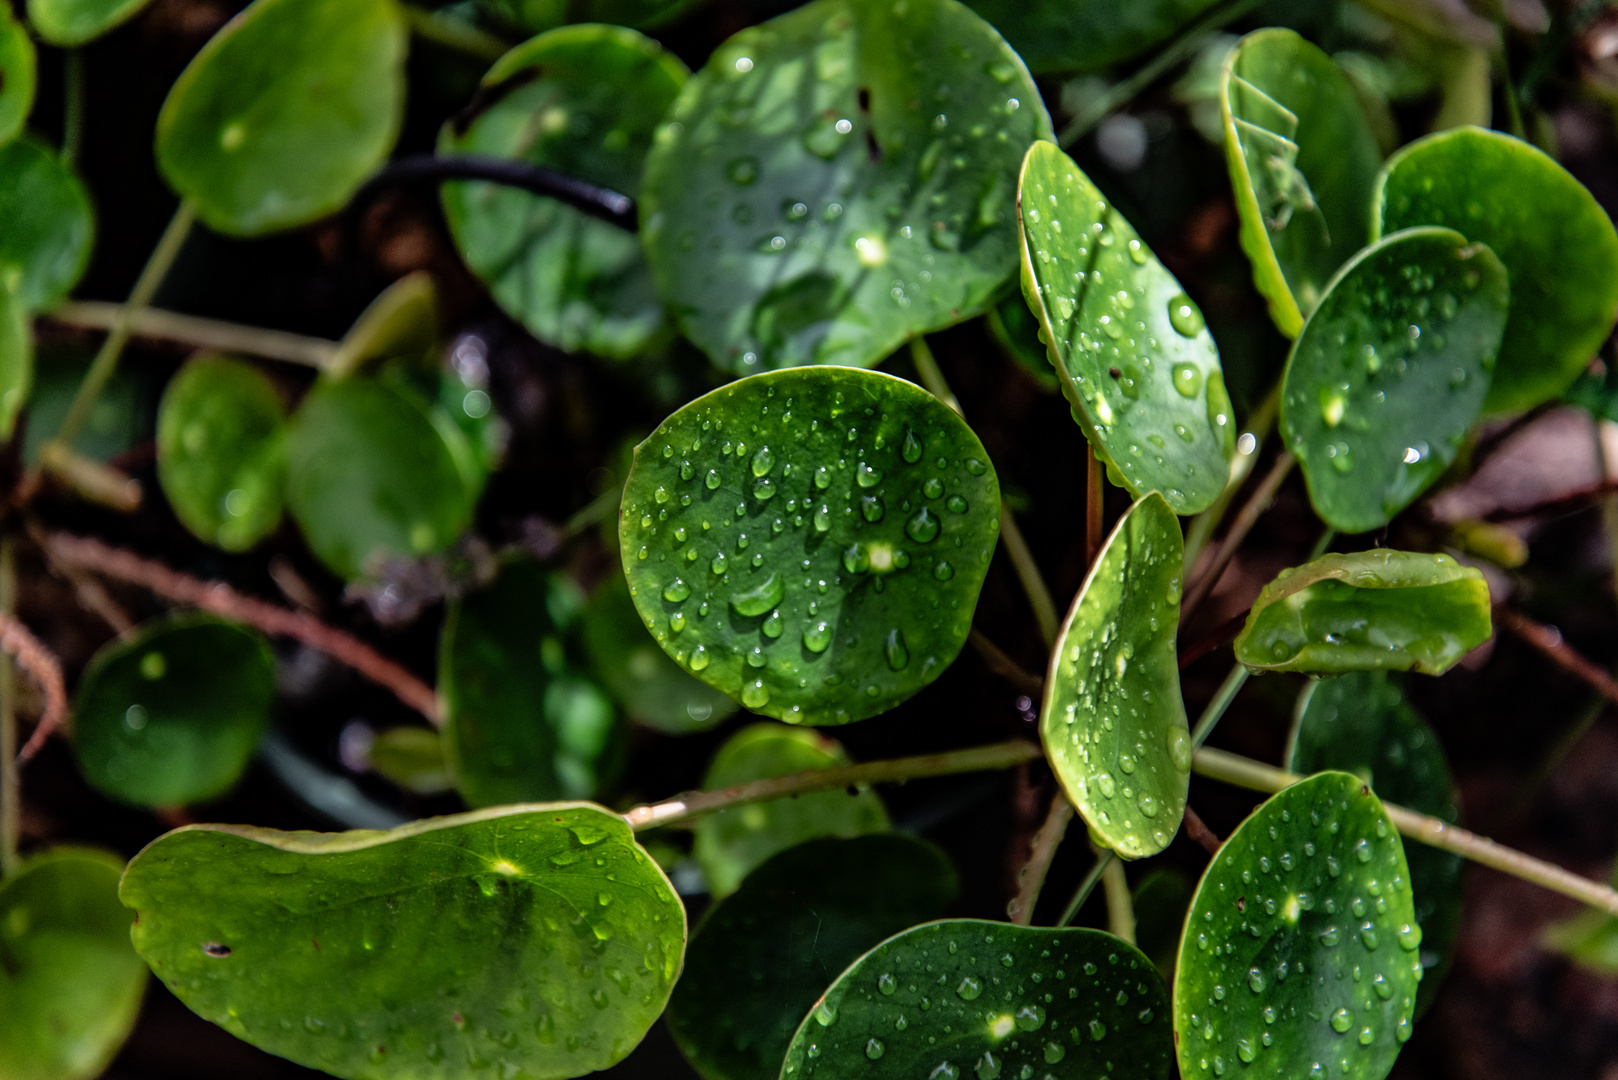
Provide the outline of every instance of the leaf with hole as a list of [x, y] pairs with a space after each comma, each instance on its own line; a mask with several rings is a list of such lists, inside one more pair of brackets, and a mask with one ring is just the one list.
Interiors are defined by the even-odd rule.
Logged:
[[37, 65], [36, 51], [26, 29], [13, 15], [11, 7], [8, 3], [0, 13], [0, 144], [7, 143], [19, 135], [32, 108], [36, 91]]
[[1186, 1076], [1226, 1073], [1282, 1078], [1339, 1076], [1375, 1080], [1385, 1077], [1410, 1033], [1421, 966], [1417, 950], [1423, 937], [1413, 911], [1408, 870], [1401, 840], [1377, 797], [1356, 776], [1327, 771], [1291, 786], [1265, 802], [1228, 838], [1203, 875], [1187, 917], [1174, 984], [1174, 1021], [1181, 1073]]
[[1247, 35], [1226, 59], [1220, 96], [1225, 129], [1225, 150], [1240, 220], [1240, 242], [1252, 265], [1255, 286], [1268, 302], [1273, 321], [1285, 336], [1297, 337], [1308, 314], [1318, 305], [1334, 272], [1369, 240], [1368, 208], [1381, 156], [1373, 131], [1350, 80], [1328, 55], [1289, 29], [1270, 28]]
[[1466, 434], [1481, 413], [1506, 321], [1510, 294], [1505, 269], [1491, 251], [1448, 229], [1423, 227], [1390, 235], [1363, 251], [1340, 271], [1294, 344], [1282, 383], [1280, 422], [1287, 448], [1298, 457], [1315, 511], [1336, 530], [1354, 534], [1380, 528], [1431, 486], [1456, 458]]
[[407, 790], [417, 794], [431, 795], [453, 790], [455, 783], [447, 763], [443, 742], [438, 732], [427, 728], [412, 726], [393, 727], [377, 735], [370, 745], [368, 756], [371, 767], [375, 772]]
[[43, 40], [53, 45], [67, 47], [82, 45], [112, 30], [137, 14], [151, 0], [28, 0], [27, 8], [29, 21]]
[[732, 383], [682, 407], [637, 448], [624, 491], [620, 523], [621, 555], [635, 605], [655, 639], [683, 666], [754, 711], [793, 723], [842, 725], [887, 711], [928, 685], [956, 658], [970, 631], [972, 614], [997, 540], [1000, 510], [999, 484], [982, 445], [958, 414], [912, 383], [874, 372], [818, 367], [765, 374]]
[[1133, 0], [1125, 5], [1108, 0], [968, 0], [969, 6], [998, 28], [1036, 74], [1097, 72], [1137, 56], [1177, 35], [1217, 2], [1213, 0]]
[[404, 16], [395, 0], [256, 0], [209, 41], [176, 81], [159, 115], [156, 132], [156, 160], [165, 179], [212, 229], [229, 235], [250, 237], [302, 225], [337, 211], [390, 153], [402, 121], [405, 90], [403, 69], [408, 36]]
[[[9, 439], [13, 433], [18, 415], [27, 403], [34, 382], [35, 364], [33, 337], [28, 311], [4, 283], [0, 281], [0, 439]], [[36, 408], [31, 411], [31, 419], [39, 420], [42, 410]], [[28, 449], [37, 449], [36, 440], [31, 440]], [[67, 405], [63, 400], [61, 408], [65, 414]]]
[[748, 1080], [776, 1074], [799, 1023], [834, 976], [883, 939], [940, 915], [958, 892], [956, 873], [946, 854], [929, 842], [890, 833], [846, 839], [812, 839], [780, 853], [750, 873], [737, 892], [712, 906], [692, 935], [681, 980], [669, 1004], [668, 1022], [676, 1043], [705, 1080]]
[[275, 689], [275, 661], [262, 635], [209, 616], [183, 616], [152, 623], [128, 640], [114, 640], [91, 659], [74, 698], [73, 748], [86, 781], [103, 794], [137, 806], [169, 808], [205, 801], [228, 792], [242, 774], [267, 727]]
[[1488, 245], [1510, 273], [1511, 307], [1485, 407], [1490, 412], [1520, 411], [1557, 397], [1579, 376], [1611, 331], [1618, 312], [1618, 234], [1606, 212], [1585, 187], [1552, 158], [1531, 144], [1499, 132], [1467, 127], [1440, 132], [1412, 144], [1389, 160], [1379, 175], [1374, 196], [1373, 230], [1377, 234], [1423, 225], [1451, 227], [1474, 242]]
[[1294, 671], [1323, 676], [1369, 670], [1414, 671], [1439, 676], [1492, 635], [1490, 592], [1481, 572], [1444, 555], [1378, 549], [1352, 554], [1332, 554], [1284, 572], [1260, 592], [1235, 643], [1236, 660], [1255, 671]]
[[1234, 447], [1236, 421], [1223, 379], [1218, 350], [1197, 306], [1073, 160], [1051, 143], [1035, 143], [1024, 161], [1018, 196], [1024, 294], [1039, 323], [1075, 418], [1117, 482], [1136, 497], [1158, 490], [1177, 514], [1194, 514], [1209, 507], [1224, 488]]
[[[514, 158], [629, 195], [638, 196], [644, 162], [657, 124], [689, 74], [680, 61], [649, 38], [621, 26], [583, 25], [554, 30], [526, 42], [502, 57], [484, 78], [480, 92], [492, 104], [446, 123], [439, 139], [439, 154]], [[441, 188], [446, 218], [461, 254], [503, 308], [541, 340], [568, 351], [584, 350], [612, 358], [632, 358], [666, 333], [667, 319], [637, 235], [550, 198], [487, 182], [453, 182]]]
[[261, 1049], [348, 1080], [383, 1080], [411, 1076], [450, 1080], [503, 1075], [559, 1080], [606, 1067], [626, 1057], [661, 1013], [680, 969], [686, 929], [683, 907], [661, 870], [636, 843], [622, 818], [590, 803], [498, 808], [418, 821], [393, 830], [326, 834], [216, 825], [187, 826], [155, 840], [130, 863], [119, 895], [137, 913], [134, 947], [178, 998], [199, 1015]]
[[985, 310], [1016, 268], [1014, 197], [1018, 164], [1031, 141], [1051, 138], [1050, 120], [1023, 63], [992, 27], [955, 0], [912, 0], [896, 5], [817, 0], [730, 38], [683, 88], [648, 156], [641, 210], [644, 242], [659, 287], [687, 335], [723, 368], [739, 374], [808, 363], [872, 366], [911, 337], [957, 323]]
[[50, 309], [63, 300], [84, 274], [89, 259], [95, 230], [93, 210], [82, 182], [57, 154], [26, 135], [0, 147], [0, 219], [8, 223], [0, 238], [0, 277], [26, 308], [36, 311]]

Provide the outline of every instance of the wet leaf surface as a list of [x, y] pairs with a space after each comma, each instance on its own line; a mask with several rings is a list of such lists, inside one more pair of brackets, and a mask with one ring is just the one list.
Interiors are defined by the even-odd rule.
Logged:
[[8, 223], [0, 236], [0, 276], [25, 307], [35, 311], [53, 308], [78, 283], [88, 264], [95, 230], [93, 211], [82, 182], [56, 153], [26, 135], [0, 147], [0, 219]]
[[83, 44], [122, 24], [141, 10], [151, 0], [27, 0], [28, 19], [42, 39], [53, 45], [68, 47]]
[[1216, 0], [1139, 0], [1121, 5], [1105, 0], [970, 0], [971, 7], [1000, 30], [1036, 74], [1100, 71], [1119, 62], [1133, 58], [1172, 37], [1213, 5]]

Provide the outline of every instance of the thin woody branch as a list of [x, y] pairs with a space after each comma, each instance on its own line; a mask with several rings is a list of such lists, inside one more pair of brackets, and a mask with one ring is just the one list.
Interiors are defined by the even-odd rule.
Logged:
[[1581, 679], [1609, 700], [1618, 704], [1618, 681], [1600, 667], [1567, 644], [1557, 629], [1536, 622], [1505, 606], [1496, 606], [1493, 613], [1496, 624], [1536, 649], [1559, 666]]
[[67, 715], [68, 705], [60, 662], [33, 635], [26, 626], [10, 614], [0, 612], [0, 650], [14, 658], [17, 663], [39, 686], [45, 698], [45, 705], [39, 722], [31, 736], [17, 755], [18, 765], [30, 760], [53, 732], [63, 724]]

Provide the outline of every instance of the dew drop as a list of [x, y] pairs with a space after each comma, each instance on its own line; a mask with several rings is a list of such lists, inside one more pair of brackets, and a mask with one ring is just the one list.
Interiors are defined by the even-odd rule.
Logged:
[[910, 656], [902, 631], [896, 628], [889, 631], [885, 641], [884, 650], [889, 667], [896, 672], [902, 670], [909, 664]]
[[928, 543], [937, 537], [940, 527], [938, 519], [932, 515], [928, 508], [924, 506], [906, 523], [906, 533], [913, 540], [919, 543]]
[[690, 595], [691, 591], [689, 585], [680, 578], [676, 577], [665, 588], [662, 595], [665, 601], [676, 603], [685, 601]]
[[1205, 327], [1203, 316], [1188, 296], [1182, 293], [1172, 298], [1168, 305], [1168, 312], [1171, 325], [1177, 333], [1186, 338], [1192, 338], [1198, 335]]
[[1346, 1008], [1339, 1008], [1330, 1016], [1330, 1025], [1332, 1029], [1340, 1034], [1346, 1033], [1352, 1025], [1352, 1016]]
[[880, 1059], [883, 1055], [885, 1051], [885, 1047], [882, 1041], [872, 1037], [868, 1042], [865, 1049], [865, 1054], [867, 1058], [873, 1061]]
[[966, 1001], [976, 1000], [982, 993], [982, 984], [975, 976], [967, 975], [961, 981], [955, 989], [957, 996]]
[[920, 460], [924, 450], [923, 445], [913, 431], [907, 431], [901, 450], [901, 457], [906, 463], [913, 464]]
[[742, 694], [742, 704], [751, 709], [758, 709], [768, 704], [770, 700], [770, 693], [761, 678], [745, 684]]

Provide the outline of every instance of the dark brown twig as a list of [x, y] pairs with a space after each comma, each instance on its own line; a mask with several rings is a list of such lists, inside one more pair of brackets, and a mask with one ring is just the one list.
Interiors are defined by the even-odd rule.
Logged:
[[1600, 667], [1566, 644], [1559, 630], [1533, 621], [1520, 613], [1502, 605], [1494, 607], [1494, 618], [1497, 624], [1536, 649], [1559, 666], [1581, 679], [1612, 702], [1618, 703], [1618, 681]]
[[1208, 634], [1179, 652], [1177, 660], [1179, 669], [1183, 670], [1204, 656], [1212, 652], [1239, 634], [1244, 626], [1251, 609], [1245, 610], [1221, 624]]
[[7, 613], [0, 613], [0, 650], [14, 658], [18, 664], [40, 686], [45, 698], [45, 706], [40, 720], [30, 738], [18, 753], [17, 764], [24, 764], [34, 756], [52, 732], [64, 722], [68, 709], [61, 664], [20, 621]]
[[1217, 855], [1222, 843], [1219, 837], [1211, 830], [1194, 810], [1187, 804], [1184, 814], [1184, 823], [1186, 835], [1200, 846], [1211, 856]]
[[1555, 517], [1586, 509], [1598, 503], [1604, 496], [1618, 492], [1618, 480], [1607, 480], [1600, 483], [1566, 494], [1521, 508], [1504, 507], [1489, 511], [1484, 515], [1483, 520], [1493, 523], [1514, 521], [1545, 516]]

